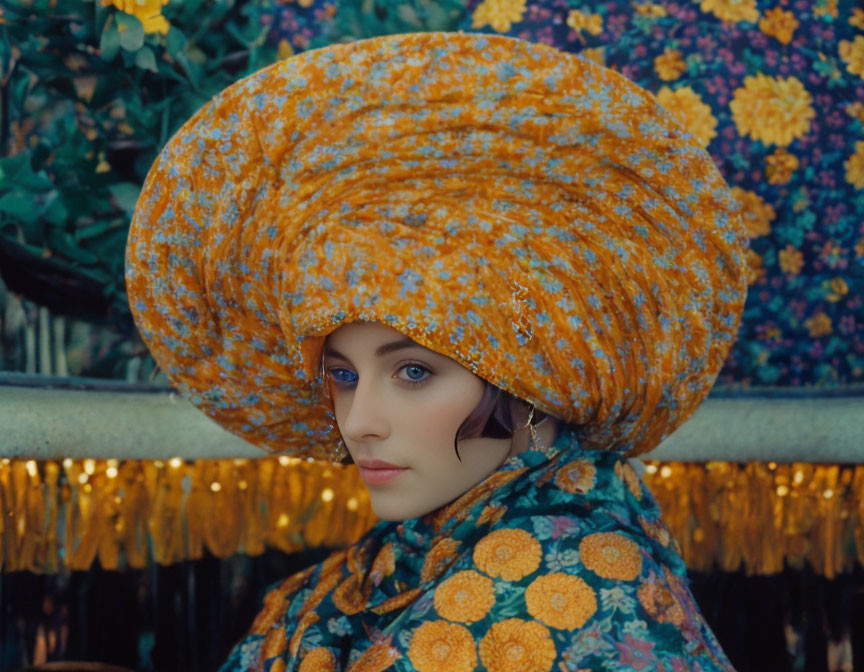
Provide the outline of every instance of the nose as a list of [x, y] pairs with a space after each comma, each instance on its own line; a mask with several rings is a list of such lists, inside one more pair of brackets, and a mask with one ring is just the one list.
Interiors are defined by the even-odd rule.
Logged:
[[341, 433], [346, 439], [359, 442], [371, 439], [385, 439], [389, 434], [389, 424], [386, 412], [386, 404], [383, 392], [376, 384], [374, 379], [370, 376], [365, 380], [360, 376], [349, 402], [350, 406], [340, 426]]

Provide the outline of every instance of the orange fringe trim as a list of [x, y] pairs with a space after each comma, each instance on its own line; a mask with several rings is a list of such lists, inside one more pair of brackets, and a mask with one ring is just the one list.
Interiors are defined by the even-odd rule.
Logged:
[[[38, 573], [88, 569], [97, 558], [103, 569], [141, 568], [154, 561], [162, 565], [203, 557], [204, 548], [221, 559], [237, 553], [259, 555], [269, 546], [290, 553], [310, 547], [338, 547], [350, 544], [376, 522], [364, 485], [355, 469], [286, 457], [182, 461], [66, 459], [61, 462], [3, 458], [0, 462], [0, 567], [6, 572], [25, 570]], [[744, 570], [747, 574], [771, 574], [808, 564], [819, 574], [831, 578], [864, 564], [864, 465], [664, 462], [646, 460], [645, 483], [654, 495], [690, 569], [707, 572]]]

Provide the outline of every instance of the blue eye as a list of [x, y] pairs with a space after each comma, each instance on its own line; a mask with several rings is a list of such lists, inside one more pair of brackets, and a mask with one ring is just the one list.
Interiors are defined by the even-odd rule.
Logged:
[[[400, 369], [406, 371], [408, 378], [403, 378], [402, 380], [410, 385], [417, 385], [425, 383], [431, 376], [431, 372], [425, 367], [418, 364], [407, 364]], [[423, 376], [428, 373], [430, 376]]]
[[331, 368], [329, 372], [334, 381], [338, 384], [348, 384], [355, 383], [357, 379], [356, 375], [346, 369], [338, 368]]

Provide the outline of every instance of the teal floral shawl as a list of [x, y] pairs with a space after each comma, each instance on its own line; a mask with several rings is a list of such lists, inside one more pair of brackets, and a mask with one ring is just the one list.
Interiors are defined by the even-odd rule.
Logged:
[[249, 633], [234, 648], [219, 672], [372, 672], [417, 670], [421, 672], [544, 672], [570, 670], [666, 670], [674, 672], [734, 670], [699, 611], [687, 585], [686, 570], [677, 545], [662, 521], [657, 503], [628, 462], [619, 452], [582, 449], [574, 436], [565, 429], [545, 452], [534, 448], [505, 462], [501, 468], [454, 502], [426, 516], [402, 522], [380, 522], [353, 545], [272, 587]]

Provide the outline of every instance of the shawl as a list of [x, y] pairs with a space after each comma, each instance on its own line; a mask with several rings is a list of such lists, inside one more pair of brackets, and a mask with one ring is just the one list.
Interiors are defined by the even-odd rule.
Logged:
[[219, 672], [382, 672], [386, 671], [469, 672], [479, 669], [495, 672], [603, 671], [607, 670], [726, 671], [734, 670], [695, 604], [677, 544], [662, 520], [656, 501], [624, 456], [610, 451], [583, 448], [569, 428], [564, 428], [549, 451], [531, 449], [506, 461], [500, 469], [450, 504], [423, 517], [401, 522], [380, 522], [351, 546], [271, 587], [249, 633], [237, 643]]

